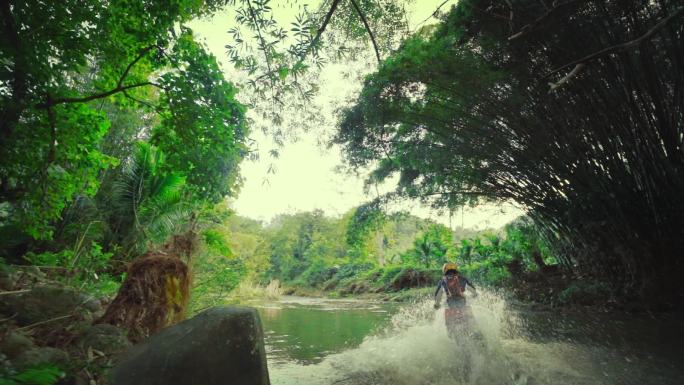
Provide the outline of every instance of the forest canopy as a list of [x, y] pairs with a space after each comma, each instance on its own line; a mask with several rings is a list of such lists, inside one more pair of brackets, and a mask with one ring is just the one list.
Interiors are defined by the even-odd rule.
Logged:
[[[301, 6], [291, 26], [280, 25], [268, 0], [29, 1], [0, 3], [0, 248], [0, 270], [36, 267], [60, 282], [109, 295], [118, 293], [102, 320], [128, 329], [138, 339], [184, 317], [190, 292], [223, 294], [243, 283], [266, 284], [280, 281], [289, 286], [336, 290], [338, 294], [423, 287], [433, 283], [441, 263], [456, 260], [473, 279], [499, 286], [515, 275], [557, 279], [558, 287], [570, 288], [564, 280], [587, 281], [612, 297], [657, 299], [668, 306], [684, 299], [678, 277], [684, 272], [680, 251], [684, 246], [684, 111], [683, 7], [673, 1], [614, 1], [462, 0], [444, 14], [435, 10], [436, 24], [424, 25], [411, 34], [404, 0], [324, 0], [314, 10]], [[249, 132], [260, 129], [278, 146], [312, 128], [326, 130], [313, 99], [322, 88], [321, 71], [327, 64], [344, 62], [375, 67], [351, 102], [338, 106], [339, 117], [331, 145], [341, 147], [347, 167], [357, 173], [368, 169], [367, 187], [398, 180], [395, 190], [331, 219], [319, 210], [279, 216], [269, 225], [235, 215], [226, 199], [237, 197], [241, 186], [240, 163], [258, 156]], [[512, 201], [527, 213], [501, 230], [465, 236], [437, 222], [388, 212], [385, 202], [408, 197], [452, 213], [457, 207]], [[191, 22], [226, 9], [232, 11], [223, 65], [189, 27]], [[193, 267], [199, 282], [191, 286]]]
[[378, 71], [366, 78], [362, 92], [352, 106], [343, 111], [335, 141], [343, 146], [350, 167], [374, 167], [368, 181], [374, 183], [399, 175], [399, 184], [393, 195], [419, 199], [444, 208], [487, 201], [515, 201], [525, 208], [553, 247], [560, 262], [568, 272], [607, 279], [625, 293], [666, 296], [668, 301], [681, 301], [679, 278], [684, 269], [680, 256], [684, 237], [684, 206], [680, 198], [684, 179], [684, 100], [680, 91], [684, 80], [682, 7], [671, 1], [571, 1], [565, 2], [465, 0], [459, 2], [435, 29], [428, 27], [403, 42], [400, 48], [384, 61]]
[[95, 197], [99, 205], [109, 198], [99, 186], [113, 186], [118, 178], [131, 177], [120, 171], [133, 168], [138, 140], [154, 145], [157, 178], [177, 174], [185, 187], [177, 192], [214, 204], [237, 190], [239, 163], [246, 153], [247, 129], [243, 106], [235, 100], [236, 89], [226, 80], [213, 55], [195, 41], [192, 33], [183, 23], [214, 11], [225, 4], [220, 1], [175, 1], [168, 4], [154, 1], [116, 1], [104, 3], [99, 1], [28, 2], [3, 2], [1, 10], [4, 28], [0, 48], [3, 64], [0, 68], [0, 128], [1, 134], [0, 197], [4, 232], [10, 239], [12, 231], [26, 232], [36, 239], [50, 239], [64, 230], [63, 213], [74, 205]]

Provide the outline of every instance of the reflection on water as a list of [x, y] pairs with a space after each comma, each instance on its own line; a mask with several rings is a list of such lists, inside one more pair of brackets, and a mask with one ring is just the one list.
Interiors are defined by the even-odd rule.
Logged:
[[262, 320], [270, 363], [297, 362], [303, 364], [318, 363], [327, 355], [356, 347], [363, 341], [364, 337], [377, 331], [378, 327], [385, 324], [392, 314], [394, 307], [389, 305], [382, 305], [350, 300], [329, 300], [293, 297], [286, 297], [277, 303], [256, 305]]
[[466, 338], [453, 341], [447, 337], [442, 311], [433, 311], [430, 301], [401, 306], [353, 301], [289, 298], [259, 307], [265, 330], [271, 381], [273, 385], [408, 385], [501, 384], [534, 385], [552, 384], [679, 385], [684, 384], [683, 360], [684, 352], [681, 323], [672, 317], [606, 315], [590, 313], [562, 314], [555, 310], [546, 312], [512, 308], [496, 295], [485, 292], [478, 298], [470, 301], [475, 318], [475, 327], [483, 338], [475, 340]]

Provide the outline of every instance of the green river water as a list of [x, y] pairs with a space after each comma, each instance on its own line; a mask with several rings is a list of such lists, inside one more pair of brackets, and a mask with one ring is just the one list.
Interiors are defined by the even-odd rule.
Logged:
[[272, 385], [385, 385], [509, 384], [530, 385], [553, 384], [684, 385], [684, 329], [680, 321], [673, 316], [594, 314], [588, 311], [564, 314], [556, 310], [542, 311], [510, 305], [497, 296], [486, 292], [470, 301], [475, 319], [475, 328], [483, 338], [471, 343], [467, 340], [456, 343], [447, 337], [442, 310], [435, 311], [428, 300], [399, 305], [356, 300], [286, 297], [274, 302], [250, 304], [259, 310], [264, 329], [270, 377]]

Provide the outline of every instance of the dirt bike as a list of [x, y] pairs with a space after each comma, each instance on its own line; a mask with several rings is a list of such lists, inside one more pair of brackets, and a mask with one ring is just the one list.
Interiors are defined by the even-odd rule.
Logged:
[[462, 337], [470, 336], [473, 332], [473, 324], [474, 322], [471, 308], [467, 305], [460, 306], [447, 306], [444, 310], [445, 323], [448, 335], [450, 339], [455, 340]]

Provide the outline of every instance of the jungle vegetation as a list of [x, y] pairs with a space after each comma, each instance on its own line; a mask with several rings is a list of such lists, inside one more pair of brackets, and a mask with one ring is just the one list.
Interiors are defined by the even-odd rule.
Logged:
[[343, 111], [334, 142], [343, 145], [349, 167], [373, 167], [368, 183], [376, 183], [398, 175], [398, 188], [386, 198], [405, 197], [418, 199], [444, 209], [487, 201], [513, 201], [525, 208], [566, 273], [605, 280], [624, 296], [671, 304], [681, 303], [684, 297], [679, 278], [684, 271], [681, 255], [684, 227], [682, 195], [684, 176], [683, 56], [684, 8], [676, 1], [523, 1], [461, 0], [437, 26], [426, 27], [402, 43], [365, 82], [362, 92], [351, 106]]
[[268, 224], [234, 215], [221, 224], [203, 233], [205, 246], [195, 259], [193, 269], [196, 278], [192, 304], [193, 311], [214, 304], [229, 302], [231, 296], [243, 297], [258, 293], [243, 293], [244, 286], [265, 286], [275, 281], [285, 290], [331, 296], [376, 293], [397, 293], [406, 289], [426, 287], [432, 288], [441, 275], [441, 265], [448, 261], [456, 261], [465, 275], [483, 285], [498, 288], [531, 274], [545, 275], [549, 267], [557, 263], [549, 247], [544, 243], [531, 219], [522, 216], [503, 228], [478, 231], [460, 228], [452, 230], [442, 224], [403, 213], [387, 214], [371, 203], [354, 208], [339, 217], [330, 217], [319, 211], [279, 215]]
[[[138, 339], [184, 317], [190, 294], [223, 294], [245, 282], [264, 284], [276, 279], [288, 284], [320, 288], [355, 276], [391, 284], [405, 268], [432, 273], [446, 259], [457, 259], [474, 278], [493, 283], [503, 283], [512, 272], [542, 271], [552, 263], [571, 279], [603, 281], [622, 298], [656, 299], [668, 305], [680, 304], [684, 218], [681, 196], [684, 186], [683, 7], [675, 1], [617, 0], [610, 1], [462, 0], [453, 9], [435, 13], [441, 21], [411, 33], [401, 0], [324, 0], [317, 9], [303, 9], [292, 26], [278, 25], [268, 0], [4, 1], [0, 5], [0, 268], [45, 270], [52, 281], [115, 297], [101, 320], [125, 327]], [[319, 123], [311, 101], [321, 87], [317, 74], [327, 63], [368, 57], [378, 69], [367, 77], [358, 97], [342, 108], [333, 142], [343, 148], [347, 165], [355, 171], [371, 168], [369, 186], [400, 176], [396, 191], [333, 219], [316, 212], [282, 215], [269, 226], [234, 215], [225, 203], [240, 192], [240, 162], [255, 155], [249, 129], [262, 129], [280, 144]], [[438, 223], [386, 213], [383, 204], [391, 199], [419, 199], [443, 210], [485, 202], [514, 201], [528, 214], [499, 233], [458, 235]], [[192, 20], [212, 15], [227, 6], [233, 11], [234, 25], [226, 36], [226, 56], [233, 67], [227, 72], [187, 26]]]

